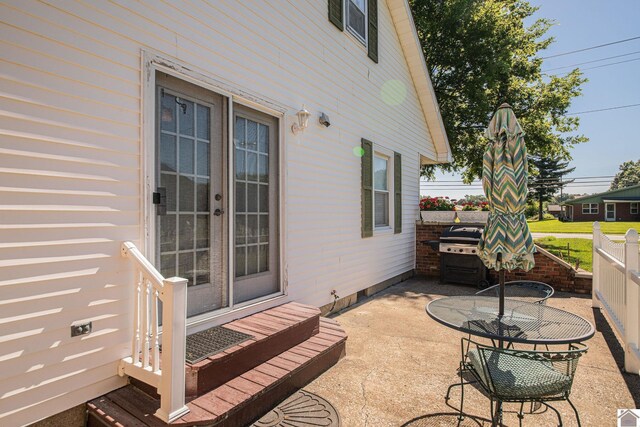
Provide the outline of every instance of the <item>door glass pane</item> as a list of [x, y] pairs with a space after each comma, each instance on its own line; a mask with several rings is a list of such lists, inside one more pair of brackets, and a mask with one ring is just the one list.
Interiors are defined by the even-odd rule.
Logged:
[[264, 124], [245, 118], [237, 117], [236, 122], [235, 137], [236, 143], [235, 155], [236, 203], [235, 242], [236, 248], [236, 278], [270, 270], [268, 265], [270, 208], [269, 165], [270, 154], [269, 139], [270, 128]]
[[180, 169], [180, 173], [185, 174], [194, 174], [194, 141], [189, 138], [180, 138], [180, 151], [179, 155]]
[[178, 247], [181, 251], [194, 249], [194, 216], [191, 214], [179, 214], [178, 233]]
[[206, 106], [197, 105], [197, 118], [196, 122], [197, 130], [197, 138], [209, 141], [210, 138], [210, 108]]
[[209, 151], [209, 143], [200, 141], [198, 143], [197, 157], [196, 155], [197, 163], [197, 171], [198, 175], [205, 176], [209, 176], [209, 160], [210, 156]]
[[179, 134], [187, 136], [194, 136], [194, 121], [195, 117], [194, 112], [194, 103], [190, 101], [186, 100], [182, 98], [177, 98], [178, 102], [178, 111]]
[[268, 126], [261, 124], [259, 126], [259, 151], [262, 153], [267, 153], [268, 155], [269, 149], [269, 130]]
[[246, 147], [248, 150], [257, 151], [257, 128], [258, 124], [254, 121], [250, 120], [247, 120], [246, 141]]
[[268, 271], [269, 255], [269, 244], [259, 245], [259, 267], [258, 271], [261, 272]]
[[209, 195], [210, 191], [209, 184], [209, 179], [205, 178], [197, 178], [197, 183], [196, 188], [197, 192], [196, 197], [196, 210], [199, 212], [208, 212], [210, 208], [209, 203]]
[[161, 95], [161, 109], [160, 116], [161, 130], [171, 132], [176, 132], [176, 118], [175, 114], [176, 108], [176, 97], [169, 94]]
[[176, 208], [177, 194], [176, 174], [161, 173], [160, 186], [166, 189], [166, 206], [168, 212], [175, 212]]
[[159, 152], [160, 150], [160, 170], [174, 172], [176, 171], [176, 138], [174, 135], [164, 134], [164, 132], [161, 136], [160, 145]]
[[259, 272], [258, 267], [258, 245], [251, 245], [247, 247], [247, 275], [255, 274]]
[[194, 209], [194, 199], [195, 195], [194, 188], [194, 178], [190, 176], [186, 176], [180, 173], [179, 180], [179, 207], [181, 212], [187, 211], [192, 212]]

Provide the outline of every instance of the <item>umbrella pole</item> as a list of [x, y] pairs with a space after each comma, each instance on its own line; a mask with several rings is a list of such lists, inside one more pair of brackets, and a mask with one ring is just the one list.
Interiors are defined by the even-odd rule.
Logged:
[[505, 271], [506, 270], [502, 269], [499, 272], [499, 315], [500, 317], [504, 315], [504, 310], [505, 288]]

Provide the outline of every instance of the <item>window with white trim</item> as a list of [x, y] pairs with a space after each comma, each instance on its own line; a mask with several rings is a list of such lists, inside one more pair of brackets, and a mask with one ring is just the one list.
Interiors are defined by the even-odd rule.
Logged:
[[582, 206], [582, 213], [585, 214], [597, 214], [599, 210], [598, 205], [597, 203], [583, 203]]
[[637, 202], [634, 202], [630, 203], [630, 213], [633, 214], [638, 214], [639, 212], [639, 203]]
[[348, 30], [365, 45], [367, 44], [367, 26], [366, 19], [367, 15], [366, 4], [366, 0], [345, 0], [346, 20]]
[[390, 205], [389, 176], [390, 162], [388, 157], [376, 152], [374, 158], [374, 224], [376, 228], [387, 227], [390, 225], [389, 214]]

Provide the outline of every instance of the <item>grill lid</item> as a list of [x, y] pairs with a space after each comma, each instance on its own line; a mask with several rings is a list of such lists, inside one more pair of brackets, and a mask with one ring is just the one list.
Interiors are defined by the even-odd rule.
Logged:
[[461, 226], [455, 226], [455, 225], [445, 229], [441, 235], [440, 240], [444, 242], [461, 242], [474, 243], [474, 244], [479, 242], [483, 229], [483, 227]]

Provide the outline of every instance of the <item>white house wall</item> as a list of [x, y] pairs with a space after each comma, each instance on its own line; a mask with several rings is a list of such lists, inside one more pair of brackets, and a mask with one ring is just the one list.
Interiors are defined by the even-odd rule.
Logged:
[[[303, 103], [312, 114], [308, 130], [298, 137], [286, 131], [286, 235], [288, 291], [292, 299], [318, 306], [330, 302], [332, 288], [342, 297], [412, 269], [419, 186], [419, 155], [437, 157], [385, 0], [379, 0], [379, 65], [371, 61], [360, 43], [328, 22], [326, 1], [306, 0], [179, 2], [143, 1], [39, 1], [13, 0], [0, 3], [0, 267], [0, 426], [24, 425], [88, 400], [124, 384], [116, 374], [117, 360], [127, 355], [130, 319], [131, 271], [119, 251], [121, 240], [131, 240], [141, 245], [142, 50], [151, 51], [225, 84], [288, 107], [286, 130]], [[402, 154], [403, 233], [388, 233], [365, 239], [360, 238], [360, 159], [351, 152], [363, 137]], [[386, 105], [379, 94], [383, 83], [395, 79], [407, 87], [406, 99], [397, 106]], [[93, 334], [70, 338], [70, 324], [79, 321], [93, 321]], [[331, 117], [330, 129], [316, 123], [321, 110]]]

